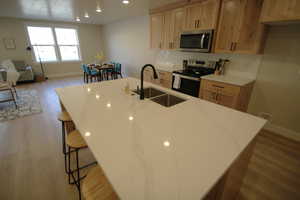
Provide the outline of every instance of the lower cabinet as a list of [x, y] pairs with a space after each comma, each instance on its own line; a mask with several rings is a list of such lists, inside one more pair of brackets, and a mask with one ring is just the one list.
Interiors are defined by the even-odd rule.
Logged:
[[172, 73], [170, 72], [165, 71], [161, 70], [157, 70], [158, 78], [159, 79], [154, 79], [153, 74], [153, 73], [152, 69], [145, 69], [144, 74], [144, 79], [145, 81], [153, 83], [163, 87], [171, 89], [172, 85]]
[[208, 80], [202, 80], [201, 83], [201, 87], [199, 95], [200, 98], [205, 100], [238, 110], [246, 112], [247, 110], [252, 91], [254, 83], [254, 82], [248, 84], [244, 86], [240, 86], [228, 84], [220, 82]]

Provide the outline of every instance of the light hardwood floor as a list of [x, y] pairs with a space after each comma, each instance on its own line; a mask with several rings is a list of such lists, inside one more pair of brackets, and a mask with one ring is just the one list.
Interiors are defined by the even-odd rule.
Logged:
[[[70, 78], [48, 80], [47, 82], [22, 85], [18, 89], [34, 89], [38, 91], [43, 109], [43, 113], [26, 117], [11, 121], [0, 123], [0, 200], [69, 200], [78, 199], [77, 191], [74, 186], [70, 186], [67, 182], [67, 178], [64, 172], [63, 157], [61, 150], [61, 126], [57, 119], [57, 114], [60, 110], [59, 103], [54, 88], [83, 84], [82, 77], [72, 77]], [[265, 131], [262, 131], [259, 135], [252, 159], [238, 199], [245, 200], [256, 199], [260, 200], [269, 199], [276, 199], [292, 200], [300, 199], [300, 144]], [[88, 151], [83, 151], [80, 158], [83, 163], [93, 160], [92, 154]]]

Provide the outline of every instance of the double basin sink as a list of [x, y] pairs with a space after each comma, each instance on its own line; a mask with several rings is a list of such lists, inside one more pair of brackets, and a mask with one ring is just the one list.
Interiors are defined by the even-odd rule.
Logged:
[[[147, 87], [149, 88], [144, 88], [144, 97], [147, 98], [152, 101], [161, 105], [165, 107], [170, 107], [183, 102], [187, 100], [167, 93], [152, 87]], [[137, 94], [140, 94], [140, 90], [134, 90], [133, 92]]]

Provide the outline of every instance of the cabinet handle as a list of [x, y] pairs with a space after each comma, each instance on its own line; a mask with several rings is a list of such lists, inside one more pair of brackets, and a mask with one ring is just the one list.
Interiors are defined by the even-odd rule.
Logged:
[[233, 51], [233, 42], [231, 42], [230, 51]]
[[171, 46], [171, 42], [169, 42], [169, 49], [173, 48]]
[[216, 98], [214, 99], [218, 102], [219, 93], [216, 93]]
[[223, 90], [224, 86], [214, 85], [215, 84], [212, 85], [213, 87], [222, 88]]
[[200, 20], [197, 20], [197, 28], [199, 28], [200, 22]]
[[197, 20], [195, 20], [195, 28], [197, 28]]
[[160, 41], [159, 46], [160, 49], [162, 46]]
[[216, 93], [215, 92], [211, 93], [212, 100], [213, 98], [215, 101]]
[[235, 51], [236, 50], [237, 42], [235, 42], [233, 46], [233, 51]]

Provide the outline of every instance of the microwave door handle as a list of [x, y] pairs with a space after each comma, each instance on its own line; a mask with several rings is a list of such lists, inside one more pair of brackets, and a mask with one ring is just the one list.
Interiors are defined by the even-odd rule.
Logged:
[[202, 34], [201, 41], [201, 49], [205, 48], [204, 47], [204, 44], [205, 34]]

